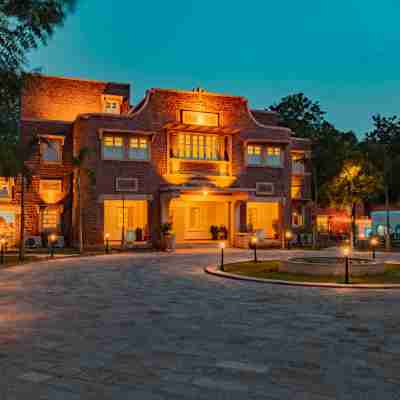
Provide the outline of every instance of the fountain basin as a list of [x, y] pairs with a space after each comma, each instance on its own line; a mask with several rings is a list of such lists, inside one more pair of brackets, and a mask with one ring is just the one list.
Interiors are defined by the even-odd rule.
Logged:
[[[296, 274], [300, 274], [326, 276], [340, 276], [345, 275], [345, 259], [341, 257], [295, 257], [281, 262], [279, 269], [281, 271]], [[350, 258], [349, 268], [350, 274], [354, 276], [371, 275], [378, 275], [384, 273], [385, 267], [384, 263], [379, 261], [367, 259], [355, 258]]]

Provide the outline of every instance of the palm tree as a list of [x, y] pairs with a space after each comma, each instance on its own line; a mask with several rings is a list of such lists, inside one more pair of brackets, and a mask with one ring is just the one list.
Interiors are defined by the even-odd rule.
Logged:
[[95, 177], [94, 172], [92, 169], [85, 167], [86, 160], [87, 160], [92, 152], [92, 150], [84, 146], [79, 152], [77, 156], [73, 158], [72, 162], [74, 171], [76, 186], [77, 199], [78, 203], [78, 219], [79, 227], [78, 225], [79, 252], [82, 253], [84, 248], [83, 231], [83, 220], [81, 192], [81, 186], [83, 174], [86, 174], [93, 185], [95, 184]]

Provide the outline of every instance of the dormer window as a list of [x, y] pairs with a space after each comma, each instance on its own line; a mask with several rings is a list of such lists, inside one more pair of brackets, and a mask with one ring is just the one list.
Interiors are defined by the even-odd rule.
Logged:
[[116, 114], [120, 114], [121, 112], [122, 97], [121, 96], [117, 96], [103, 95], [102, 98], [103, 112], [105, 113]]

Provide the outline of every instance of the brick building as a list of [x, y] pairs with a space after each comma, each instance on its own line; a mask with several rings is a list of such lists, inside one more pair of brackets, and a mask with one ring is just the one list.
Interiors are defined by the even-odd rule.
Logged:
[[[156, 242], [160, 234], [160, 223], [172, 222], [178, 243], [209, 240], [211, 225], [227, 228], [230, 245], [239, 245], [250, 231], [256, 231], [267, 240], [280, 240], [285, 229], [304, 229], [310, 222], [310, 167], [305, 159], [310, 149], [309, 141], [294, 137], [290, 130], [280, 126], [277, 115], [270, 112], [249, 109], [247, 100], [242, 97], [210, 93], [200, 89], [189, 91], [150, 89], [139, 104], [130, 107], [130, 86], [124, 84], [39, 76], [32, 76], [22, 97], [21, 140], [27, 143], [34, 133], [45, 138], [28, 164], [34, 172], [32, 183], [27, 190], [26, 203], [26, 236], [38, 236], [53, 232], [65, 237], [67, 243], [76, 243], [78, 238], [77, 183], [71, 160], [85, 147], [91, 151], [85, 163], [85, 169], [95, 172], [95, 183], [84, 170], [81, 175], [81, 193], [83, 214], [84, 242], [87, 247], [103, 244], [106, 232], [113, 243], [147, 241]], [[14, 214], [14, 225], [6, 228], [10, 230], [18, 226], [18, 185], [12, 190], [13, 181], [3, 179], [0, 189], [0, 236], [1, 232], [1, 213]]]

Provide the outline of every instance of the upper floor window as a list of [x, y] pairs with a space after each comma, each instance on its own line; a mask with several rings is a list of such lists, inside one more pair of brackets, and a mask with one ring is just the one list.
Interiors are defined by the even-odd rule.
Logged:
[[121, 112], [122, 97], [118, 96], [104, 95], [103, 97], [102, 95], [102, 100], [103, 112], [107, 113], [116, 114], [120, 114]]
[[249, 164], [256, 165], [261, 165], [262, 163], [262, 157], [261, 150], [262, 150], [261, 146], [255, 145], [248, 145], [247, 148], [247, 161]]
[[304, 174], [305, 170], [305, 161], [304, 154], [300, 153], [296, 153], [292, 154], [292, 172], [295, 173], [300, 174]]
[[124, 156], [123, 137], [117, 136], [105, 136], [103, 139], [103, 158], [106, 159], [121, 160], [125, 157]]
[[267, 156], [266, 161], [267, 165], [275, 167], [277, 167], [281, 166], [281, 148], [277, 147], [268, 147], [267, 150]]
[[129, 149], [128, 156], [129, 154], [129, 159], [134, 160], [148, 160], [149, 158], [148, 145], [148, 141], [146, 138], [136, 137], [132, 137], [129, 141]]
[[48, 138], [46, 140], [41, 142], [40, 147], [41, 145], [41, 159], [46, 162], [61, 162], [62, 160], [62, 140], [58, 139]]
[[271, 147], [263, 145], [257, 144], [249, 144], [246, 149], [247, 161], [247, 165], [258, 165], [276, 167], [282, 167], [282, 152], [280, 147]]
[[216, 135], [210, 135], [192, 134], [181, 133], [172, 136], [172, 156], [176, 158], [195, 160], [226, 160], [225, 152], [226, 146], [224, 137]]

